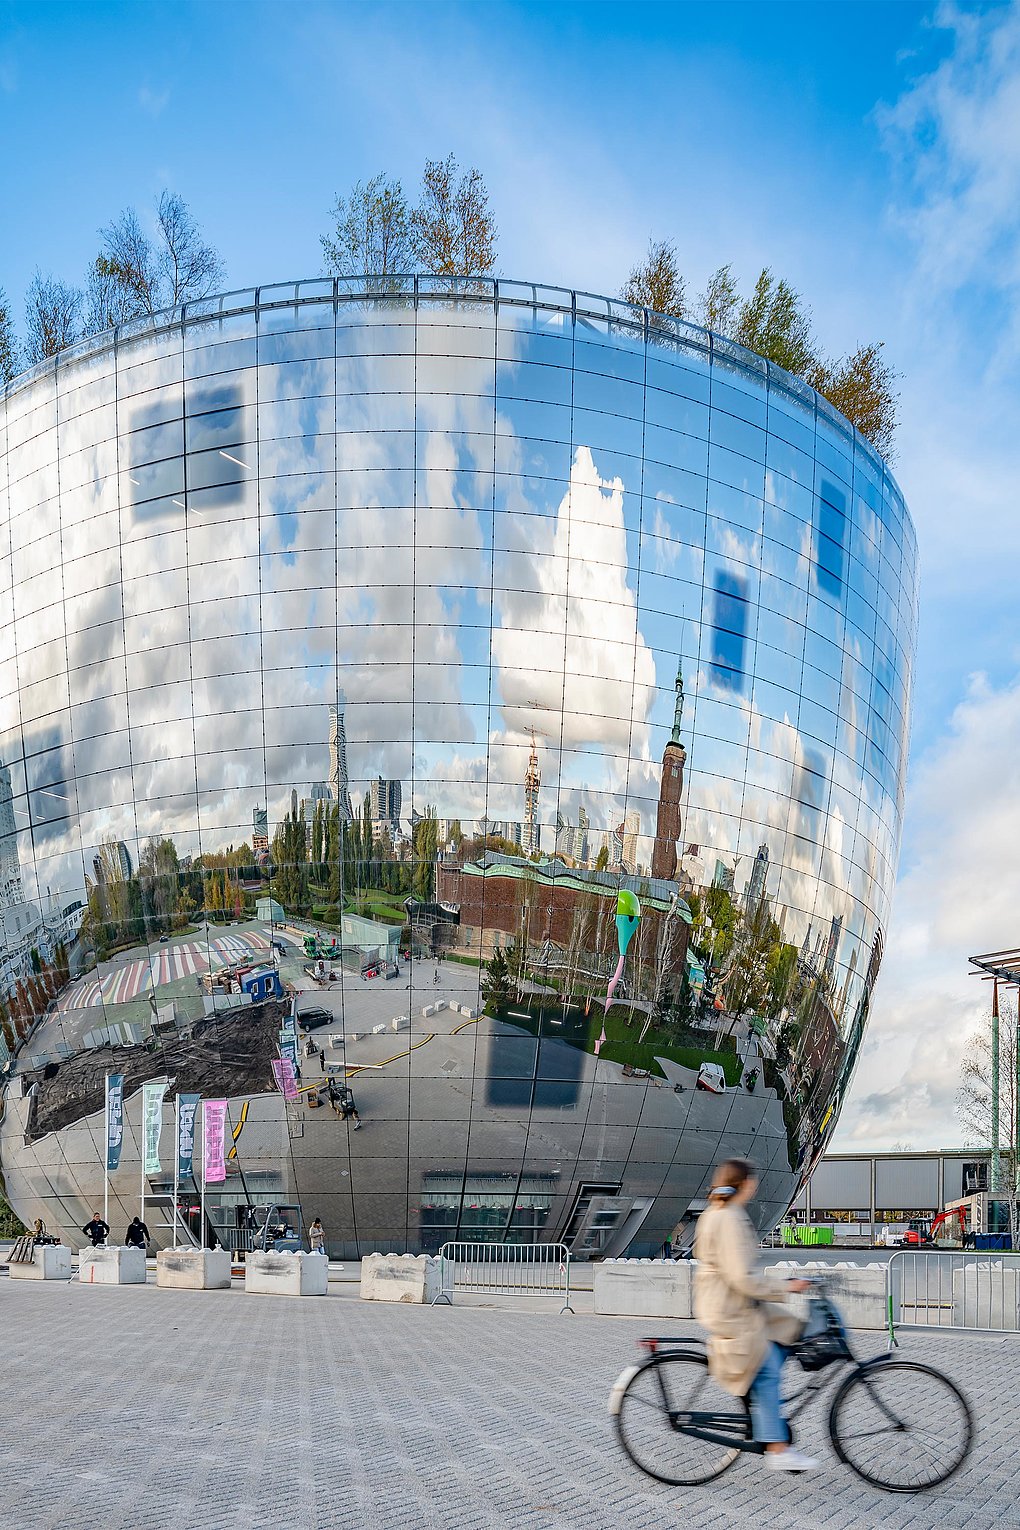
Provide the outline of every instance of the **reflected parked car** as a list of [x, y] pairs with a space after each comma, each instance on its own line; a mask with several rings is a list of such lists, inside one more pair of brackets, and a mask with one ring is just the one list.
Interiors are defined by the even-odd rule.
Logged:
[[335, 1017], [330, 1011], [323, 1008], [315, 1007], [298, 1013], [295, 1017], [299, 1026], [306, 1031], [312, 1031], [335, 1022]]
[[723, 1070], [720, 1065], [708, 1062], [703, 1062], [700, 1067], [696, 1085], [696, 1089], [717, 1094], [722, 1094], [726, 1092], [726, 1084]]

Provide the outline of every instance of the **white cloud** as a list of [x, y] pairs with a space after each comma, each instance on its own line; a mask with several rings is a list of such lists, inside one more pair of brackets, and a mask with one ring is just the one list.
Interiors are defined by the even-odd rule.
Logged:
[[990, 1007], [989, 987], [968, 974], [968, 956], [1020, 945], [1020, 677], [998, 689], [979, 676], [973, 679], [966, 700], [954, 711], [947, 733], [918, 761], [908, 807], [909, 862], [899, 880], [887, 952], [858, 1074], [841, 1118], [837, 1147], [882, 1147], [903, 1139], [916, 1148], [950, 1146], [962, 1136], [953, 1109], [964, 1045]]
[[171, 96], [171, 92], [169, 88], [157, 90], [146, 84], [140, 87], [137, 94], [138, 103], [144, 112], [155, 119], [161, 115], [169, 103]]
[[924, 751], [915, 757], [908, 789], [903, 859], [883, 966], [858, 1074], [837, 1133], [838, 1147], [941, 1146], [961, 1140], [954, 1108], [963, 1045], [989, 1007], [988, 990], [968, 974], [968, 955], [1017, 943], [1016, 911], [1019, 870], [1013, 864], [1020, 807], [1017, 789], [1020, 687], [1011, 572], [1020, 549], [1015, 503], [1017, 471], [1015, 369], [1020, 350], [1020, 8], [1010, 6], [978, 12], [944, 4], [935, 14], [951, 45], [941, 65], [916, 80], [880, 119], [901, 185], [891, 213], [915, 244], [916, 258], [900, 271], [901, 317], [890, 336], [892, 356], [904, 368], [900, 477], [918, 525], [922, 568], [922, 612], [915, 727]]
[[[893, 106], [878, 113], [886, 138], [909, 183], [908, 200], [900, 215], [919, 246], [919, 275], [926, 291], [951, 292], [972, 283], [1011, 299], [1020, 284], [1020, 8], [1010, 5], [991, 12], [964, 10], [951, 3], [941, 5], [934, 24], [952, 33], [953, 47], [948, 57], [933, 71], [921, 77]], [[1015, 352], [1019, 331], [1014, 318], [1003, 337]]]
[[629, 585], [622, 479], [602, 480], [589, 447], [581, 446], [575, 452], [568, 489], [554, 518], [518, 516], [522, 548], [527, 548], [520, 565], [530, 579], [531, 589], [501, 590], [493, 597], [502, 623], [492, 634], [493, 663], [498, 670], [503, 716], [509, 731], [524, 739], [533, 725], [561, 747], [602, 746], [635, 759], [648, 757], [647, 722], [655, 696], [655, 659], [639, 629], [636, 597]]

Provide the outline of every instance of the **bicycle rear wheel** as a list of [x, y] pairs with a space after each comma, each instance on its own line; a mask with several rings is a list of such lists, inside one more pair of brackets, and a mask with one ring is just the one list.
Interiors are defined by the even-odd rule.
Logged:
[[656, 1480], [670, 1485], [697, 1486], [712, 1481], [728, 1468], [740, 1453], [739, 1447], [706, 1440], [681, 1432], [685, 1416], [695, 1414], [698, 1424], [738, 1440], [746, 1437], [746, 1423], [738, 1402], [715, 1383], [708, 1374], [707, 1359], [702, 1353], [666, 1353], [655, 1356], [636, 1371], [625, 1388], [616, 1417], [617, 1434], [626, 1453], [637, 1467]]
[[884, 1358], [853, 1371], [836, 1392], [829, 1415], [829, 1433], [837, 1457], [866, 1482], [881, 1489], [904, 1493], [928, 1490], [945, 1482], [959, 1469], [973, 1444], [973, 1420], [969, 1404], [954, 1383], [935, 1369], [912, 1361]]

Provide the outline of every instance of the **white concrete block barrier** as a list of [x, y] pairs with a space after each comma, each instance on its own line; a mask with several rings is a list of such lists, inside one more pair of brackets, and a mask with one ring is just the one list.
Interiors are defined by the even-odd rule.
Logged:
[[252, 1251], [245, 1255], [245, 1291], [249, 1293], [288, 1296], [326, 1296], [328, 1281], [328, 1259], [326, 1255], [301, 1252]]
[[594, 1312], [601, 1315], [688, 1318], [692, 1317], [691, 1290], [692, 1263], [688, 1261], [679, 1262], [642, 1259], [609, 1259], [593, 1265]]
[[[604, 1315], [693, 1318], [692, 1293], [695, 1262], [630, 1259], [610, 1259], [593, 1265], [594, 1312]], [[887, 1267], [883, 1262], [864, 1266], [793, 1261], [772, 1267], [780, 1274], [794, 1278], [819, 1273], [826, 1277], [827, 1291], [849, 1329], [883, 1330], [887, 1322]]]
[[362, 1299], [367, 1300], [421, 1304], [431, 1303], [440, 1292], [441, 1260], [427, 1255], [370, 1254], [362, 1259], [360, 1293]]
[[848, 1328], [879, 1330], [886, 1328], [888, 1319], [887, 1278], [887, 1265], [877, 1263], [864, 1267], [838, 1267], [827, 1271], [827, 1293], [841, 1314]]
[[229, 1289], [231, 1285], [231, 1253], [224, 1249], [207, 1249], [187, 1247], [183, 1248], [159, 1250], [156, 1257], [156, 1284], [160, 1287], [174, 1289]]
[[827, 1295], [839, 1311], [849, 1329], [866, 1330], [882, 1330], [888, 1326], [888, 1263], [872, 1262], [866, 1265], [859, 1265], [852, 1262], [798, 1261], [778, 1261], [772, 1268], [784, 1277], [798, 1278], [816, 1275], [824, 1277]]
[[79, 1280], [82, 1285], [107, 1284], [145, 1284], [147, 1279], [146, 1256], [144, 1249], [108, 1245], [94, 1248], [83, 1249], [79, 1255]]
[[12, 1279], [45, 1280], [70, 1280], [72, 1273], [70, 1248], [63, 1245], [45, 1245], [34, 1248], [32, 1260], [27, 1262], [9, 1262], [8, 1273]]

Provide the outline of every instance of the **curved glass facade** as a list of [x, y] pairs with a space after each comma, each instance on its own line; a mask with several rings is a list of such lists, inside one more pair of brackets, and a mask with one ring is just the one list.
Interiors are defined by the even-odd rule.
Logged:
[[[171, 1238], [173, 1093], [228, 1099], [228, 1176], [208, 1191], [211, 1222], [225, 1242], [243, 1247], [254, 1206], [296, 1203], [323, 1219], [333, 1251], [437, 1248], [447, 1237], [566, 1241], [576, 1253], [650, 1251], [700, 1209], [712, 1163], [729, 1150], [760, 1162], [762, 1221], [779, 1216], [832, 1131], [860, 1044], [886, 929], [900, 830], [916, 615], [916, 537], [896, 483], [868, 444], [812, 390], [736, 346], [623, 305], [547, 288], [420, 279], [385, 294], [327, 280], [227, 296], [90, 341], [12, 384], [0, 405], [0, 1010], [8, 1077], [0, 1150], [9, 1197], [26, 1220], [40, 1214], [76, 1241], [103, 1188], [103, 1074], [125, 1075], [125, 1144], [111, 1187], [114, 1236], [138, 1205], [142, 1081], [169, 1077], [161, 1168], [145, 1179], [149, 1223], [160, 1243]], [[294, 989], [316, 1048], [301, 1040], [298, 1099], [275, 1090], [272, 1065]], [[620, 888], [636, 893], [643, 913], [606, 1021]], [[189, 1180], [180, 1213], [195, 1228], [197, 1195]]]

